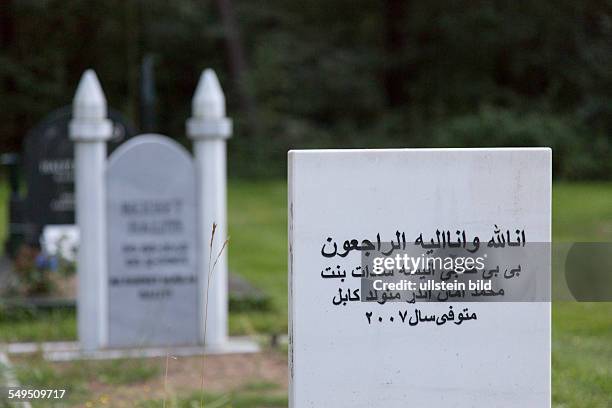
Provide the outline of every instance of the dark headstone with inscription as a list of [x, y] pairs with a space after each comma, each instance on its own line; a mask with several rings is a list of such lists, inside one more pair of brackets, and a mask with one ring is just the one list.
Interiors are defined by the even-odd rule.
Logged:
[[169, 138], [157, 135], [142, 135], [134, 138], [119, 147], [110, 157], [106, 175], [107, 195], [109, 347], [186, 345], [198, 343], [200, 332], [198, 277], [196, 271], [196, 220], [195, 173], [192, 158], [184, 148]]
[[[37, 243], [42, 229], [46, 225], [63, 224], [74, 224], [74, 144], [68, 137], [68, 125], [72, 116], [72, 109], [70, 105], [53, 112], [28, 133], [26, 137], [23, 161], [27, 188], [27, 194], [23, 209], [23, 220], [27, 226], [28, 235], [26, 239], [32, 243]], [[136, 133], [133, 127], [122, 115], [115, 111], [109, 109], [109, 117], [114, 124], [114, 135], [108, 145], [109, 152], [113, 150], [121, 143]]]

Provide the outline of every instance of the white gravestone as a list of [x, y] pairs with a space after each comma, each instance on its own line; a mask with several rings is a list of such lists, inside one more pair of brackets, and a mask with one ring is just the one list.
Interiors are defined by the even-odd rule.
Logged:
[[[518, 242], [549, 243], [551, 238], [551, 150], [545, 148], [529, 149], [433, 149], [293, 151], [289, 153], [289, 190], [290, 406], [295, 408], [312, 407], [501, 407], [549, 407], [551, 403], [550, 354], [550, 301], [477, 303], [460, 301], [451, 303], [363, 302], [359, 280], [362, 252], [355, 249], [367, 239], [376, 245], [377, 236], [388, 243], [393, 240], [415, 242], [422, 233], [424, 243], [434, 242], [436, 231], [454, 231], [467, 231], [468, 237], [479, 237], [481, 246], [499, 246], [507, 234], [513, 244], [518, 230]], [[550, 257], [544, 253], [545, 266], [533, 271], [522, 270], [521, 275], [536, 274], [541, 283], [550, 279]]]
[[164, 346], [198, 344], [200, 333], [198, 278], [196, 271], [196, 221], [195, 174], [192, 158], [184, 148], [169, 138], [157, 135], [143, 135], [132, 139], [119, 147], [110, 157], [106, 173], [107, 195], [108, 239], [109, 347], [136, 346]]

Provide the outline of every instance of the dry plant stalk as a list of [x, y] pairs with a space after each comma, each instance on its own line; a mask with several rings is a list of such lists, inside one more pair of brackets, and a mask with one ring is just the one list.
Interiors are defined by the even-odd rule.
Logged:
[[[209, 245], [209, 251], [208, 268], [205, 303], [204, 310], [204, 349], [206, 345], [207, 323], [209, 296], [209, 291], [211, 279], [215, 268], [222, 254], [229, 242], [229, 236], [224, 242], [215, 259], [214, 264], [212, 261], [213, 245], [217, 228], [217, 224], [213, 222], [211, 237]], [[201, 384], [201, 392], [200, 407], [204, 408], [204, 379], [205, 359], [205, 355], [203, 352], [202, 359]]]
[[[210, 282], [215, 268], [222, 254], [229, 242], [229, 237], [224, 241], [222, 246], [213, 263], [212, 262], [213, 242], [214, 244], [215, 233], [217, 229], [217, 224], [213, 222], [211, 237], [209, 245], [209, 249], [208, 270], [207, 277], [206, 294], [204, 312], [204, 349], [206, 340], [207, 326], [208, 306]], [[164, 382], [164, 393], [163, 408], [166, 408], [167, 392], [167, 383], [169, 360], [170, 356], [168, 353], [166, 356]], [[204, 408], [204, 380], [205, 358], [205, 354], [202, 354], [202, 361], [201, 384], [201, 394], [200, 407]], [[173, 357], [171, 358], [175, 359], [177, 358]]]
[[167, 395], [167, 380], [168, 376], [169, 358], [169, 353], [167, 353], [166, 356], [165, 366], [164, 383], [164, 398], [162, 407], [164, 408], [166, 407]]
[[168, 353], [166, 353], [165, 369], [164, 380], [164, 398], [162, 408], [165, 408], [168, 395], [167, 386], [168, 373], [169, 363], [169, 359], [171, 358], [175, 360], [177, 359], [176, 357], [172, 356]]

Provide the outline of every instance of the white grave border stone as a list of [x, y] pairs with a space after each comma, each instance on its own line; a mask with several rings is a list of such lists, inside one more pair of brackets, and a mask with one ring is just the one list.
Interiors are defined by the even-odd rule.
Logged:
[[77, 327], [79, 340], [83, 349], [90, 350], [106, 347], [108, 338], [108, 310], [107, 301], [108, 289], [106, 259], [106, 196], [104, 175], [106, 164], [106, 143], [112, 136], [112, 123], [107, 118], [107, 102], [96, 74], [93, 70], [87, 70], [82, 76], [73, 101], [73, 119], [69, 125], [70, 138], [75, 142], [75, 187], [76, 221], [79, 228], [80, 242], [77, 257], [77, 274], [78, 278], [77, 301]]

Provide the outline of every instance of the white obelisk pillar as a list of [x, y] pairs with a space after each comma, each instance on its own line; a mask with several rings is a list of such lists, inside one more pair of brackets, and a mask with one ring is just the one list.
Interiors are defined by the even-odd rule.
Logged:
[[73, 118], [69, 125], [69, 136], [75, 143], [75, 188], [76, 220], [80, 233], [80, 240], [77, 261], [78, 292], [77, 297], [77, 315], [78, 335], [81, 348], [85, 350], [94, 350], [106, 346], [108, 337], [108, 325], [106, 251], [106, 229], [105, 190], [104, 174], [106, 162], [106, 141], [112, 137], [113, 127], [111, 121], [107, 119], [107, 105], [105, 97], [94, 70], [87, 70], [81, 77], [73, 102]]
[[[226, 192], [227, 188], [226, 163], [226, 141], [232, 134], [232, 121], [226, 117], [225, 98], [214, 70], [206, 69], [201, 76], [192, 101], [192, 117], [186, 122], [187, 134], [193, 141], [196, 167], [197, 197], [198, 201], [199, 263], [200, 272], [199, 277], [202, 321], [201, 332], [201, 341], [213, 348], [222, 347], [227, 340], [228, 324], [228, 283], [227, 248], [223, 251], [211, 276], [209, 289], [207, 288], [209, 271], [210, 242], [213, 224], [217, 225], [212, 251], [211, 263], [213, 264], [227, 236], [227, 213]], [[204, 321], [205, 317], [207, 328], [204, 337]], [[206, 298], [208, 292], [208, 303]]]

